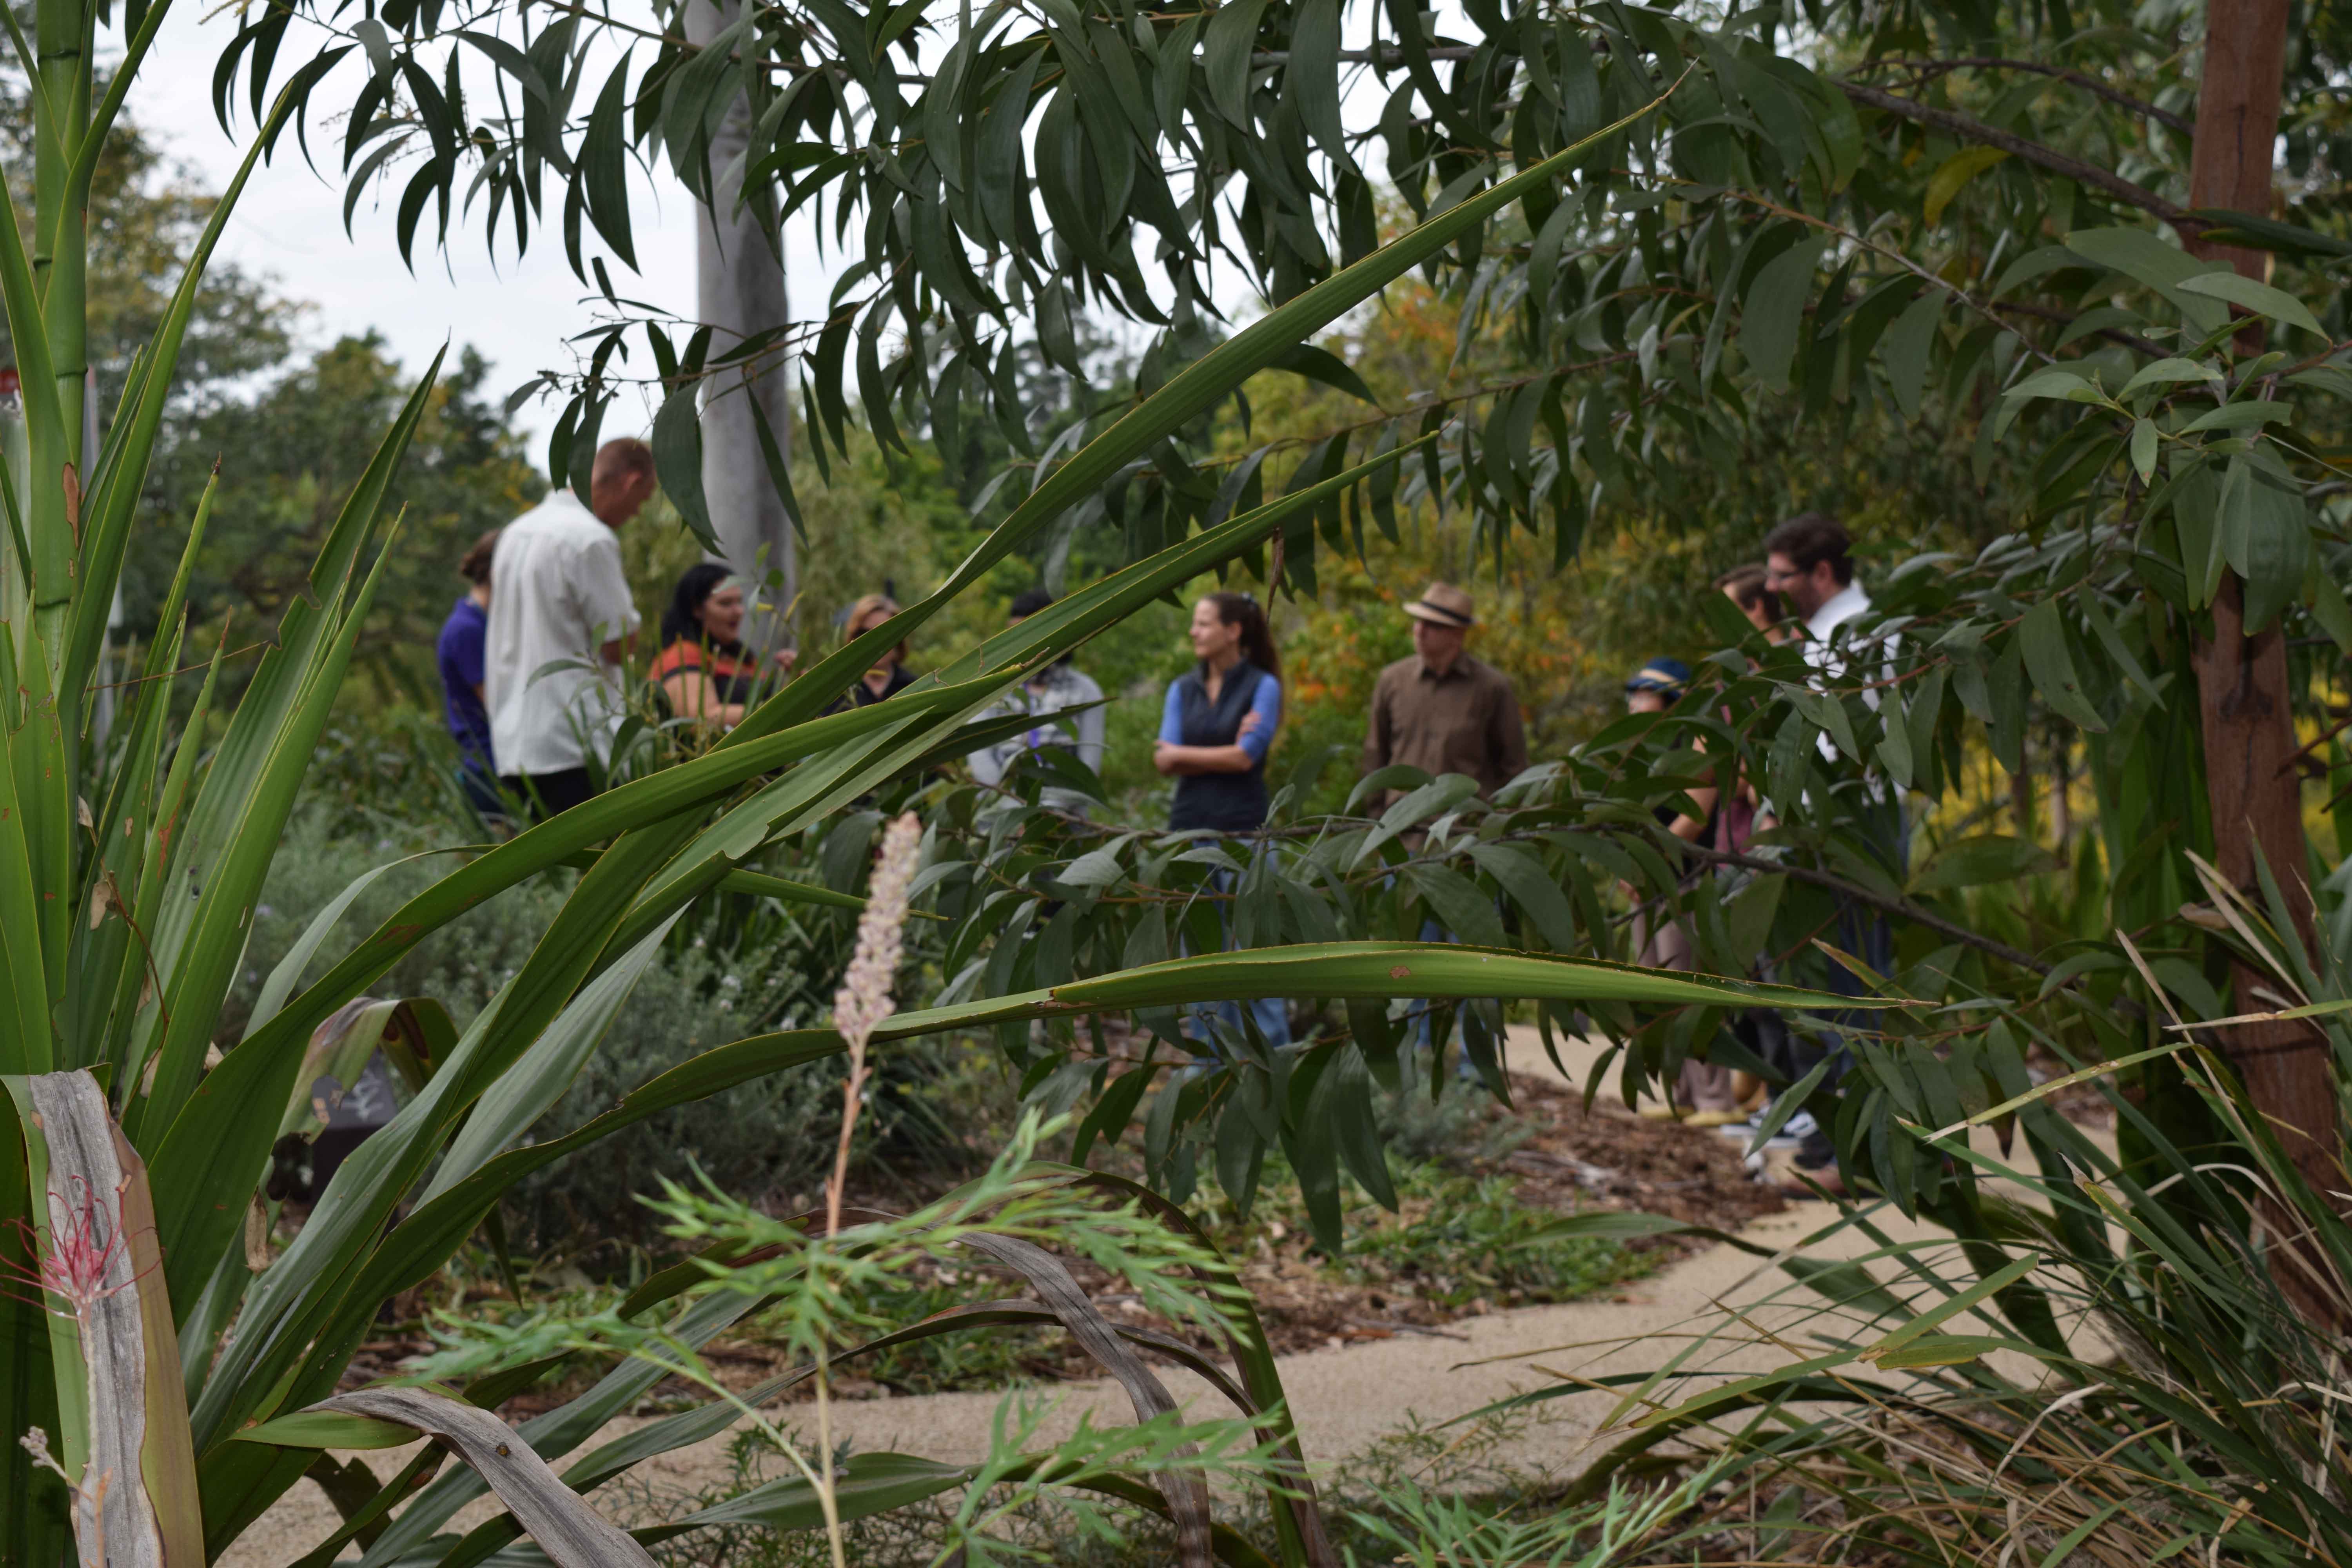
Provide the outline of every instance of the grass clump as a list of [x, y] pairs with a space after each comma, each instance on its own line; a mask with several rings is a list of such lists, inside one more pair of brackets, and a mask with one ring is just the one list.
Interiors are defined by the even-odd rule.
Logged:
[[[1585, 1531], [1586, 1513], [1559, 1510], [1570, 1478], [1537, 1450], [1570, 1447], [1544, 1442], [1552, 1416], [1522, 1412], [1441, 1426], [1406, 1415], [1398, 1429], [1322, 1474], [1318, 1493], [1330, 1542], [1345, 1562], [1368, 1565], [1397, 1561], [1407, 1542], [1432, 1546], [1431, 1529], [1454, 1514], [1468, 1522], [1474, 1547], [1500, 1522], [1517, 1549], [1565, 1548]], [[1058, 1568], [1159, 1568], [1175, 1559], [1174, 1536], [1163, 1520], [1070, 1493], [1027, 1499], [997, 1518], [991, 1533], [996, 1562], [1053, 1563]], [[664, 1568], [820, 1568], [830, 1561], [821, 1532], [780, 1533], [754, 1525], [699, 1530], [652, 1548]], [[726, 1475], [700, 1488], [664, 1489], [643, 1481], [615, 1483], [625, 1512], [671, 1518], [728, 1502], [789, 1472], [790, 1460], [768, 1434], [748, 1429], [730, 1440]], [[846, 1562], [855, 1568], [927, 1568], [940, 1561], [961, 1497], [953, 1493], [845, 1526]], [[1218, 1519], [1255, 1542], [1272, 1538], [1262, 1492], [1219, 1498]], [[1482, 1554], [1434, 1558], [1433, 1562], [1484, 1565], [1491, 1559]]]

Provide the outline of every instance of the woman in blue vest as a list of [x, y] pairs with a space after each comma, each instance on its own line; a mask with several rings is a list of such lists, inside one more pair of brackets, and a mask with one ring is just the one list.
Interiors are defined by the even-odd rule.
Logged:
[[[1170, 828], [1244, 835], [1263, 826], [1269, 808], [1264, 767], [1281, 714], [1279, 663], [1264, 609], [1244, 593], [1216, 592], [1201, 598], [1194, 608], [1188, 635], [1200, 663], [1169, 685], [1153, 760], [1159, 773], [1178, 778], [1169, 820]], [[1252, 1017], [1270, 1046], [1288, 1043], [1286, 1003], [1268, 997], [1248, 1003]], [[1240, 1005], [1218, 1004], [1214, 1015], [1238, 1031]]]

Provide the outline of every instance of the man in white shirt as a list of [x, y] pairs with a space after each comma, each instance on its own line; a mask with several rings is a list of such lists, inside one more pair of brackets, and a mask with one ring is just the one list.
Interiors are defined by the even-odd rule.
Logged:
[[616, 532], [640, 510], [656, 487], [651, 450], [643, 441], [617, 438], [600, 447], [593, 463], [589, 506], [563, 488], [501, 531], [493, 558], [486, 645], [484, 695], [502, 783], [542, 820], [589, 798], [595, 789], [587, 760], [604, 763], [625, 705], [617, 671], [641, 622], [625, 581]]
[[[1830, 681], [1843, 674], [1844, 659], [1832, 647], [1836, 630], [1869, 612], [1873, 600], [1854, 576], [1849, 535], [1840, 523], [1820, 512], [1805, 512], [1778, 524], [1767, 536], [1765, 585], [1798, 614], [1805, 626], [1802, 657]], [[1876, 707], [1874, 694], [1865, 693], [1865, 700]]]
[[[1827, 691], [1847, 674], [1847, 652], [1836, 646], [1837, 632], [1872, 610], [1872, 600], [1855, 577], [1850, 535], [1836, 521], [1820, 512], [1805, 512], [1777, 524], [1766, 536], [1765, 585], [1801, 618], [1806, 631], [1801, 654], [1817, 673], [1812, 685]], [[1894, 965], [1892, 933], [1883, 915], [1851, 900], [1842, 900], [1836, 923], [1835, 944], [1883, 974]], [[1904, 858], [1899, 798], [1881, 782], [1865, 775], [1859, 804], [1865, 837], [1874, 841], [1899, 881]], [[1827, 1131], [1814, 1124], [1801, 1127], [1797, 1165], [1809, 1179], [1832, 1191], [1843, 1190]], [[1832, 1088], [1852, 1058], [1841, 1031], [1870, 1027], [1867, 1015], [1832, 1013], [1818, 1016], [1827, 1026], [1832, 1065], [1822, 1088]], [[1829, 963], [1823, 987], [1840, 994], [1861, 995], [1862, 985], [1843, 964]], [[1820, 1052], [1794, 1042], [1793, 1070], [1808, 1071]], [[1840, 755], [1825, 735], [1819, 738], [1823, 757], [1834, 763]], [[1864, 702], [1875, 710], [1877, 694], [1865, 690]], [[1790, 1118], [1790, 1130], [1798, 1130], [1798, 1118]]]

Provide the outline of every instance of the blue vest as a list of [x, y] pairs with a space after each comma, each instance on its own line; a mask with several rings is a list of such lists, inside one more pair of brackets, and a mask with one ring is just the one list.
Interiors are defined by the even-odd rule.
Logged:
[[[1264, 825], [1269, 805], [1262, 757], [1246, 773], [1191, 774], [1178, 779], [1168, 825], [1172, 829], [1199, 829], [1233, 833], [1254, 831]], [[1236, 744], [1241, 725], [1267, 673], [1244, 658], [1225, 673], [1216, 701], [1210, 700], [1202, 672], [1197, 668], [1177, 679], [1181, 745], [1211, 747]]]

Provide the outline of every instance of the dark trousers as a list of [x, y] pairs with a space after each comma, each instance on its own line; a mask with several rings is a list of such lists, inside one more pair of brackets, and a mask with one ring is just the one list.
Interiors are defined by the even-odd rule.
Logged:
[[[1838, 945], [1881, 976], [1891, 975], [1895, 963], [1894, 931], [1885, 914], [1849, 900], [1841, 906], [1836, 922]], [[1898, 797], [1891, 797], [1864, 809], [1865, 832], [1881, 861], [1900, 883], [1907, 863], [1907, 830]], [[1878, 1026], [1879, 1020], [1873, 1011], [1854, 1010], [1817, 1015], [1839, 1032], [1832, 1035], [1831, 1064], [1823, 1087], [1834, 1088], [1853, 1061], [1853, 1050], [1844, 1035]], [[1806, 1141], [1796, 1160], [1801, 1166], [1816, 1169], [1832, 1164], [1836, 1158], [1825, 1126]], [[1842, 964], [1831, 963], [1824, 988], [1835, 994], [1860, 997], [1866, 994], [1865, 984]]]
[[532, 820], [541, 822], [571, 807], [583, 804], [596, 793], [588, 770], [583, 766], [534, 775], [501, 775], [500, 784], [505, 790], [522, 800]]
[[463, 796], [487, 825], [494, 826], [505, 824], [509, 805], [497, 778], [478, 757], [468, 753], [462, 756], [457, 775], [457, 780]]
[[[1892, 971], [1894, 963], [1893, 930], [1883, 913], [1855, 902], [1843, 902], [1836, 920], [1837, 945], [1883, 977]], [[1814, 1014], [1828, 1027], [1826, 1047], [1831, 1064], [1821, 1087], [1834, 1089], [1853, 1060], [1853, 1051], [1845, 1036], [1853, 1031], [1875, 1027], [1878, 1020], [1867, 1010], [1839, 1010]], [[1834, 1163], [1835, 1155], [1828, 1128], [1823, 1125], [1805, 1140], [1795, 1160], [1801, 1168], [1821, 1169]], [[1822, 987], [1832, 994], [1860, 998], [1868, 993], [1864, 982], [1843, 965], [1831, 962]]]

